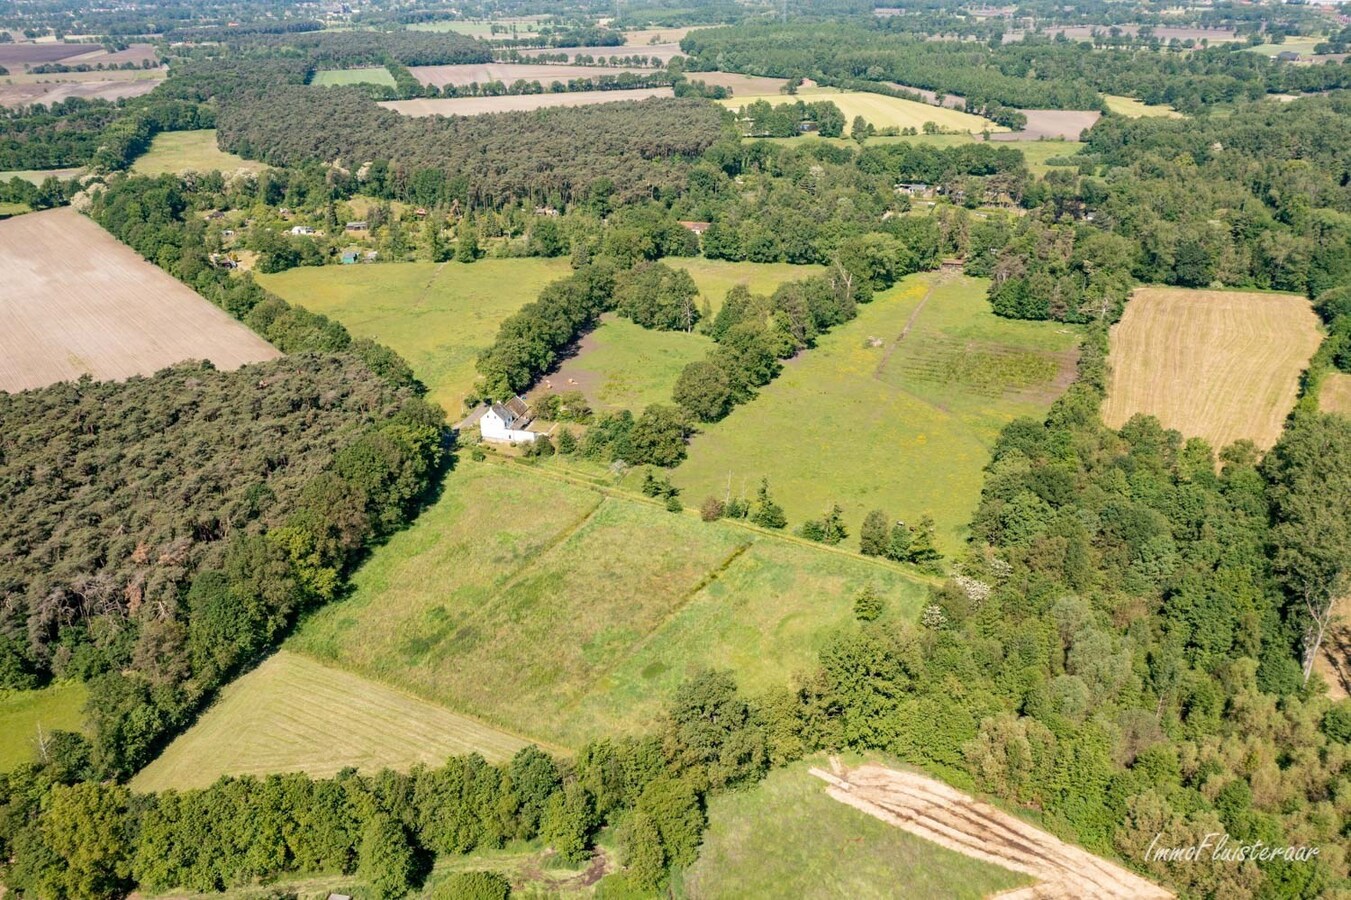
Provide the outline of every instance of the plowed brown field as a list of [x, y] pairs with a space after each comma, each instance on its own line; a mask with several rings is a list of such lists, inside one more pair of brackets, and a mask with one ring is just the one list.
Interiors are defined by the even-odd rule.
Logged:
[[123, 244], [91, 220], [69, 208], [20, 215], [0, 223], [0, 391], [14, 392], [91, 374], [95, 379], [116, 379], [152, 372], [188, 359], [209, 359], [223, 370], [280, 356], [278, 351], [240, 323]]

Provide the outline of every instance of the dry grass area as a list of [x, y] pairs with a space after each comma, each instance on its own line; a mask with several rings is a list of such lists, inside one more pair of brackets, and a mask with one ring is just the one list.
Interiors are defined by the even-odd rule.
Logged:
[[590, 91], [474, 97], [404, 100], [383, 102], [378, 104], [406, 116], [419, 117], [439, 115], [446, 116], [465, 116], [518, 111], [530, 111], [547, 108], [566, 107], [673, 97], [671, 88], [650, 88], [646, 89]]
[[1320, 389], [1319, 394], [1320, 405], [1323, 411], [1351, 416], [1351, 374], [1339, 373], [1332, 373], [1326, 377]]
[[765, 96], [735, 93], [731, 99], [716, 101], [728, 109], [738, 110], [757, 100], [765, 100], [772, 104], [779, 104], [799, 99], [805, 102], [828, 100], [834, 103], [849, 122], [859, 116], [876, 127], [914, 128], [918, 131], [922, 130], [925, 123], [933, 122], [946, 132], [971, 133], [1007, 131], [1008, 129], [982, 117], [917, 101], [864, 92], [846, 91], [834, 88], [804, 87], [793, 98], [777, 93]]
[[19, 391], [89, 374], [97, 379], [115, 379], [153, 372], [186, 359], [209, 359], [223, 370], [281, 355], [250, 330], [115, 239], [93, 222], [68, 207], [20, 216], [0, 222], [0, 376], [0, 391]]
[[1299, 375], [1322, 340], [1316, 317], [1307, 299], [1292, 295], [1158, 288], [1137, 289], [1120, 323], [1112, 328], [1109, 359], [1112, 369], [1102, 418], [1115, 429], [1139, 412], [1157, 417], [1165, 427], [1179, 430], [1188, 437], [1204, 437], [1216, 450], [1245, 437], [1264, 449], [1273, 446], [1297, 395]]
[[303, 771], [317, 777], [329, 777], [348, 766], [371, 772], [384, 768], [406, 769], [417, 763], [440, 765], [450, 756], [478, 752], [493, 762], [508, 758], [528, 742], [422, 700], [293, 653], [281, 651], [227, 687], [217, 701], [190, 730], [176, 740], [131, 782], [137, 791], [206, 787], [222, 775], [251, 775]]
[[466, 86], [474, 83], [485, 84], [497, 81], [510, 85], [519, 80], [538, 82], [546, 87], [554, 81], [566, 82], [577, 79], [592, 79], [629, 71], [622, 67], [565, 65], [561, 64], [488, 63], [484, 64], [471, 64], [411, 67], [410, 71], [419, 82], [442, 87], [448, 84]]
[[17, 79], [16, 83], [0, 83], [0, 106], [15, 107], [36, 103], [51, 104], [74, 98], [107, 100], [111, 101], [145, 95], [155, 89], [164, 78], [164, 73], [156, 70], [145, 72], [110, 72], [76, 73], [40, 76], [25, 76]]
[[562, 53], [567, 53], [572, 60], [580, 56], [586, 56], [595, 59], [616, 57], [620, 58], [636, 56], [644, 56], [659, 60], [664, 63], [677, 56], [683, 55], [678, 43], [658, 43], [639, 46], [628, 45], [618, 46], [590, 46], [524, 49], [520, 51], [522, 56], [556, 55]]
[[1038, 878], [1038, 885], [1001, 894], [1005, 898], [1052, 900], [1090, 898], [1097, 900], [1166, 900], [1174, 894], [1114, 863], [1105, 860], [938, 781], [925, 776], [869, 764], [847, 771], [835, 763], [833, 773], [815, 768], [810, 772], [828, 783], [828, 795], [892, 825], [964, 855]]
[[1104, 95], [1104, 99], [1108, 108], [1111, 112], [1131, 118], [1159, 117], [1168, 118], [1183, 118], [1182, 114], [1174, 110], [1171, 106], [1158, 104], [1152, 105], [1134, 98], [1115, 95]]
[[625, 38], [625, 46], [642, 48], [655, 44], [679, 43], [686, 35], [693, 31], [711, 26], [694, 26], [690, 27], [660, 28], [643, 29], [627, 32]]

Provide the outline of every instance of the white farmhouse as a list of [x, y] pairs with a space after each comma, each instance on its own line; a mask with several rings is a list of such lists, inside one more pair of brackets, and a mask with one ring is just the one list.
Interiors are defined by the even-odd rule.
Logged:
[[518, 396], [502, 404], [493, 404], [479, 420], [480, 432], [484, 440], [503, 442], [533, 442], [539, 435], [526, 429], [533, 418], [526, 402]]

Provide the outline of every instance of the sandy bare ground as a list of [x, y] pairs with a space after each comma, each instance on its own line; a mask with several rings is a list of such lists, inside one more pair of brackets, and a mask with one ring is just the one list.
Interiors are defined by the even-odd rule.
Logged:
[[419, 82], [443, 87], [448, 84], [464, 86], [474, 83], [483, 84], [499, 81], [509, 86], [518, 80], [541, 83], [544, 87], [555, 81], [565, 82], [576, 79], [593, 79], [608, 75], [613, 76], [628, 70], [622, 67], [594, 66], [582, 66], [555, 64], [490, 63], [486, 64], [474, 64], [412, 67], [410, 71]]
[[1082, 132], [1095, 124], [1102, 114], [1097, 111], [1054, 110], [1023, 109], [1027, 121], [1023, 130], [1015, 132], [1003, 132], [991, 134], [990, 139], [998, 141], [1031, 141], [1047, 139], [1079, 140]]
[[145, 260], [86, 217], [68, 208], [22, 215], [0, 222], [0, 355], [0, 390], [14, 392], [91, 374], [95, 379], [117, 379], [151, 372], [188, 359], [209, 359], [223, 370], [281, 356], [271, 345], [166, 273]]
[[0, 84], [0, 106], [11, 107], [23, 106], [35, 103], [51, 104], [71, 98], [114, 100], [145, 95], [157, 87], [162, 79], [133, 79], [119, 78], [117, 73], [99, 73], [104, 77], [96, 79], [67, 79], [59, 75], [47, 76], [53, 80], [15, 84]]
[[1142, 287], [1134, 293], [1120, 322], [1112, 328], [1110, 339], [1110, 378], [1102, 415], [1107, 425], [1117, 429], [1138, 412], [1156, 416], [1164, 426], [1206, 440], [1217, 450], [1245, 437], [1264, 450], [1274, 445], [1297, 395], [1299, 375], [1322, 340], [1316, 317], [1306, 298], [1290, 295]]
[[566, 107], [674, 96], [671, 88], [651, 88], [645, 89], [572, 92], [475, 97], [407, 100], [381, 102], [381, 106], [407, 116], [458, 115], [465, 116], [516, 111], [528, 111], [546, 108]]
[[537, 48], [520, 50], [521, 56], [532, 56], [566, 53], [571, 60], [583, 55], [598, 58], [644, 56], [661, 60], [663, 63], [678, 55], [683, 55], [678, 43], [666, 43], [664, 44], [648, 44], [640, 46], [589, 46], [558, 48]]
[[936, 780], [924, 776], [869, 764], [846, 771], [836, 764], [834, 773], [812, 768], [812, 774], [827, 782], [829, 796], [897, 827], [959, 853], [1037, 878], [1040, 884], [999, 895], [1004, 898], [1060, 900], [1165, 900], [1174, 894], [1116, 864], [1111, 863]]

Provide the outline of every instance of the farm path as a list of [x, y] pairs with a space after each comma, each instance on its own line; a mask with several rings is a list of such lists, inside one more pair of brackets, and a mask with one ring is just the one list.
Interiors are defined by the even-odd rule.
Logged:
[[1096, 856], [930, 777], [868, 764], [846, 771], [832, 758], [833, 773], [813, 767], [810, 773], [828, 783], [827, 795], [876, 818], [961, 854], [1036, 877], [1041, 883], [1001, 895], [1006, 900], [1040, 898], [1082, 898], [1086, 900], [1165, 900], [1175, 895], [1116, 864]]
[[874, 370], [874, 378], [881, 379], [888, 363], [895, 352], [910, 332], [930, 299], [938, 283], [937, 278], [929, 282], [926, 292], [908, 318], [901, 332], [884, 353]]
[[[942, 578], [925, 575], [902, 566], [834, 546], [759, 527], [743, 521], [723, 519], [724, 523], [738, 527], [760, 536], [812, 548], [817, 551], [832, 553], [899, 572], [902, 576], [917, 583], [932, 586], [942, 585]], [[606, 486], [593, 480], [557, 471], [543, 469], [506, 460], [496, 461], [490, 454], [489, 459], [498, 465], [509, 466], [537, 477], [553, 479], [592, 489], [606, 496], [663, 508], [666, 504], [632, 492]], [[697, 514], [697, 510], [686, 510], [687, 514]]]

